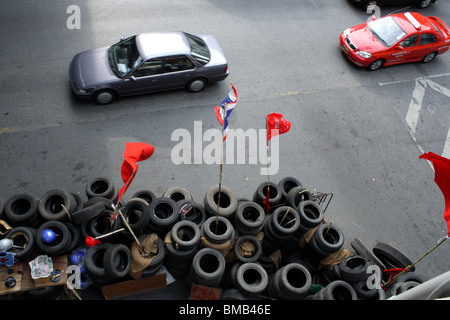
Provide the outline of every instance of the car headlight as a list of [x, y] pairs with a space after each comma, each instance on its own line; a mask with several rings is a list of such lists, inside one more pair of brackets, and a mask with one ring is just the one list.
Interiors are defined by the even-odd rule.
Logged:
[[364, 58], [371, 58], [372, 56], [373, 55], [369, 53], [364, 51], [357, 51], [356, 54], [357, 54]]

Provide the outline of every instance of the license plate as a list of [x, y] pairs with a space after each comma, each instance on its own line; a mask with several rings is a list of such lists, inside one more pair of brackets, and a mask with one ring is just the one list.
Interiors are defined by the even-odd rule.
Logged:
[[349, 52], [348, 48], [344, 45], [341, 46], [343, 47], [341, 47], [343, 51], [347, 54], [349, 53]]

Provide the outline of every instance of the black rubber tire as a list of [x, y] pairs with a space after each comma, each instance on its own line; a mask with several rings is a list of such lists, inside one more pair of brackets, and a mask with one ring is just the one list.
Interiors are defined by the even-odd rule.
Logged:
[[193, 201], [185, 200], [184, 201], [180, 201], [176, 203], [179, 205], [180, 214], [179, 212], [179, 220], [182, 221], [186, 220], [187, 221], [191, 221], [195, 223], [200, 227], [208, 217], [205, 210], [202, 205]]
[[322, 222], [324, 218], [323, 211], [319, 205], [315, 202], [311, 200], [307, 200], [301, 202], [297, 208], [298, 212], [300, 216], [300, 222], [304, 227], [309, 228], [313, 228], [317, 226]]
[[370, 71], [375, 71], [383, 67], [384, 65], [384, 59], [379, 59], [374, 61], [366, 68]]
[[[14, 253], [16, 259], [21, 260], [25, 260], [32, 255], [36, 247], [36, 230], [26, 226], [20, 226], [11, 229], [4, 238], [11, 239], [16, 247], [11, 248], [9, 251]], [[17, 248], [21, 246], [23, 248]]]
[[171, 231], [171, 235], [172, 243], [174, 243], [177, 248], [182, 250], [186, 250], [194, 248], [199, 246], [200, 241], [200, 229], [198, 225], [191, 221], [185, 220], [177, 222], [172, 228]]
[[340, 250], [344, 244], [345, 238], [344, 240], [344, 235], [341, 229], [334, 224], [326, 223], [320, 226], [316, 231], [313, 236], [315, 239], [318, 247], [325, 252], [332, 253]]
[[306, 296], [307, 292], [308, 293], [312, 283], [312, 278], [309, 270], [303, 265], [299, 263], [290, 263], [278, 269], [271, 281], [272, 282], [272, 293], [277, 298], [285, 300], [299, 300]]
[[[149, 222], [151, 218], [151, 211], [150, 206], [147, 201], [139, 198], [132, 198], [127, 202], [125, 206], [122, 210], [122, 214], [129, 226], [133, 231], [133, 232], [140, 233]], [[127, 229], [126, 232], [130, 232]], [[119, 219], [120, 217], [116, 218]]]
[[[38, 210], [42, 218], [49, 221], [55, 220], [60, 221], [64, 221], [70, 219], [66, 211], [67, 210], [70, 215], [73, 212], [77, 204], [73, 196], [63, 190], [58, 189], [54, 189], [46, 192], [40, 199], [38, 205]], [[65, 210], [63, 209], [62, 204], [67, 209]]]
[[32, 195], [22, 193], [14, 195], [8, 199], [4, 205], [0, 210], [3, 210], [3, 214], [7, 221], [13, 226], [31, 225], [37, 218], [38, 212], [38, 201]]
[[229, 240], [232, 241], [234, 234], [234, 228], [230, 221], [226, 218], [222, 216], [216, 217], [211, 217], [207, 219], [201, 227], [201, 233], [205, 238], [207, 240], [212, 243], [219, 244], [224, 243]]
[[276, 208], [270, 216], [268, 221], [274, 236], [280, 240], [288, 239], [296, 232], [299, 227], [301, 222], [300, 217], [296, 209], [288, 206], [282, 206], [277, 208]]
[[85, 263], [87, 268], [93, 276], [106, 277], [107, 275], [106, 271], [104, 267], [104, 257], [107, 250], [113, 244], [107, 243], [101, 243], [92, 247], [88, 247], [86, 251], [85, 259]]
[[282, 201], [286, 202], [287, 195], [290, 190], [295, 187], [302, 186], [301, 182], [296, 178], [294, 177], [289, 176], [281, 179], [278, 183], [279, 188], [282, 195]]
[[429, 63], [433, 60], [434, 60], [437, 55], [437, 52], [432, 52], [428, 54], [422, 59], [422, 63]]
[[111, 200], [114, 195], [114, 185], [111, 181], [110, 179], [103, 177], [96, 177], [87, 183], [85, 191], [88, 198], [89, 199], [95, 197], [101, 197], [106, 198]]
[[350, 282], [356, 282], [363, 281], [367, 280], [370, 274], [367, 271], [369, 265], [370, 265], [369, 261], [362, 256], [358, 255], [351, 255], [348, 257], [343, 259], [339, 264], [340, 272], [343, 280]]
[[213, 216], [217, 215], [225, 217], [231, 219], [235, 212], [237, 207], [237, 199], [235, 195], [231, 189], [227, 187], [222, 185], [220, 189], [220, 198], [219, 209], [217, 213], [217, 207], [219, 192], [219, 185], [212, 187], [207, 191], [204, 197], [203, 202], [205, 210], [208, 214]]
[[180, 187], [171, 187], [173, 188], [169, 188], [163, 195], [163, 197], [169, 198], [175, 201], [176, 202], [184, 200], [188, 200], [193, 201], [192, 195], [189, 192], [189, 191], [184, 188]]
[[97, 202], [93, 204], [83, 208], [76, 211], [71, 214], [71, 220], [73, 224], [79, 225], [86, 221], [88, 221], [96, 217], [100, 214], [105, 210], [105, 205], [101, 202]]
[[264, 209], [258, 203], [251, 201], [243, 201], [238, 204], [234, 217], [234, 223], [237, 229], [241, 232], [245, 234], [255, 234], [261, 231], [264, 227], [265, 215]]
[[[103, 236], [112, 232], [118, 230], [123, 227], [121, 216], [115, 218], [111, 224], [110, 219], [113, 212], [112, 210], [103, 210], [100, 214], [89, 220], [87, 224], [87, 232], [90, 236], [95, 238], [98, 237]], [[101, 241], [111, 242], [119, 236], [119, 233], [116, 233], [103, 237]]]
[[417, 5], [418, 8], [421, 9], [427, 8], [431, 3], [431, 1], [429, 1], [421, 0]]
[[191, 281], [197, 284], [203, 285], [211, 287], [218, 287], [222, 280], [225, 271], [225, 267], [226, 263], [223, 254], [219, 251], [215, 249], [211, 248], [203, 248], [196, 253], [194, 257], [192, 262], [191, 273]]
[[280, 202], [282, 198], [282, 193], [279, 186], [275, 183], [270, 181], [268, 183], [267, 181], [259, 184], [253, 195], [253, 201], [261, 205], [262, 206], [264, 206], [263, 202], [267, 196], [267, 192], [269, 189], [269, 205], [270, 207], [277, 206]]
[[299, 204], [303, 201], [308, 200], [312, 200], [312, 194], [307, 187], [299, 186], [291, 189], [288, 193], [286, 199], [286, 203], [287, 205], [292, 207], [293, 208], [298, 208]]
[[[403, 269], [412, 264], [412, 261], [408, 258], [401, 252], [397, 249], [390, 245], [386, 243], [381, 242], [377, 242], [372, 250], [376, 257], [385, 265], [387, 269], [397, 268], [401, 268]], [[408, 271], [415, 271], [415, 265]]]
[[[233, 249], [235, 255], [237, 260], [243, 263], [250, 262], [256, 262], [259, 258], [262, 253], [262, 248], [261, 244], [259, 240], [256, 236], [250, 235], [243, 235], [238, 238], [235, 243]], [[255, 250], [251, 256], [242, 255], [241, 252], [241, 245], [246, 242], [250, 242], [254, 245], [255, 249]]]
[[263, 267], [260, 264], [252, 262], [241, 264], [237, 270], [236, 275], [236, 284], [238, 289], [246, 294], [253, 295], [258, 295], [264, 292], [269, 282], [267, 273]]
[[[113, 206], [115, 206], [115, 203], [110, 199], [103, 197], [91, 197], [93, 198], [89, 198], [85, 203], [84, 207], [88, 207], [95, 204], [100, 202], [101, 203], [104, 205], [104, 209], [109, 210], [113, 210]], [[119, 206], [120, 208], [120, 204], [119, 202]]]
[[378, 294], [378, 289], [374, 288], [370, 289], [367, 286], [367, 280], [361, 280], [361, 281], [350, 283], [353, 287], [357, 295], [360, 300], [366, 300], [375, 298]]
[[75, 205], [73, 210], [74, 212], [79, 210], [83, 208], [85, 204], [85, 201], [79, 193], [70, 193], [73, 197], [75, 201]]
[[186, 89], [187, 91], [192, 93], [199, 92], [205, 89], [207, 85], [208, 84], [206, 79], [202, 78], [196, 78], [189, 81], [190, 82], [186, 85]]
[[[67, 227], [63, 222], [59, 221], [47, 221], [38, 228], [36, 234], [36, 243], [38, 248], [44, 253], [50, 256], [54, 256], [59, 255], [65, 253], [71, 244], [72, 240], [71, 233]], [[57, 236], [55, 242], [56, 243], [45, 243], [41, 237], [42, 231], [47, 229], [51, 229]]]
[[104, 255], [104, 263], [103, 263], [106, 274], [111, 276], [113, 278], [121, 278], [127, 275], [131, 267], [131, 261], [132, 263], [130, 249], [126, 246], [122, 244], [114, 244], [109, 247], [106, 251]]
[[327, 285], [327, 286], [314, 295], [316, 300], [338, 300], [342, 301], [349, 300], [357, 300], [357, 295], [355, 289], [348, 283], [342, 280], [336, 280]]
[[132, 196], [132, 198], [140, 198], [144, 200], [149, 204], [155, 199], [157, 198], [156, 194], [150, 190], [142, 190], [135, 192]]
[[84, 244], [84, 239], [82, 239], [81, 234], [79, 227], [69, 222], [64, 223], [70, 232], [71, 236], [71, 241], [69, 245], [66, 250], [66, 252], [70, 252], [80, 246]]
[[106, 90], [100, 90], [94, 94], [93, 98], [94, 102], [100, 105], [106, 105], [111, 103], [115, 100], [117, 99], [117, 93], [111, 90], [104, 89]]

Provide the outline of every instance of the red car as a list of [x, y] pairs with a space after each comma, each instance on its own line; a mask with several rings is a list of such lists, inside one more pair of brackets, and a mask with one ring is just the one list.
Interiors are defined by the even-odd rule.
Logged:
[[410, 62], [420, 61], [427, 63], [433, 60], [437, 54], [441, 54], [449, 50], [450, 42], [450, 29], [440, 18], [432, 16], [426, 17], [416, 12], [407, 12], [405, 13], [399, 13], [375, 19], [367, 23], [360, 24], [347, 29], [341, 33], [339, 40], [341, 48], [352, 62], [358, 66], [367, 68], [372, 71], [384, 66]]

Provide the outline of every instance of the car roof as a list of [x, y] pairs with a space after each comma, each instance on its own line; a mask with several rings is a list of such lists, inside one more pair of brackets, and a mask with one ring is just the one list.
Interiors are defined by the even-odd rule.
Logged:
[[155, 57], [167, 55], [181, 54], [185, 54], [190, 52], [190, 46], [188, 41], [184, 33], [180, 31], [174, 31], [172, 32], [153, 32], [143, 33], [136, 36], [136, 44], [141, 55], [144, 60], [147, 60]]
[[425, 32], [433, 31], [434, 29], [432, 25], [426, 17], [421, 14], [417, 12], [406, 12], [404, 13], [400, 13], [392, 15], [397, 22], [401, 26], [403, 30], [409, 34], [414, 33], [418, 31]]

